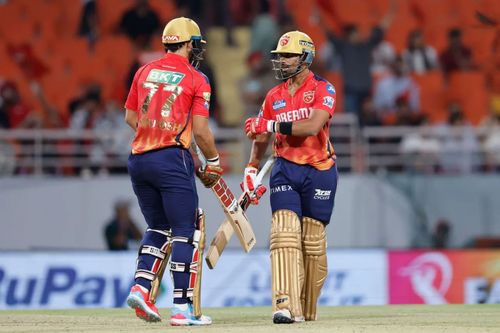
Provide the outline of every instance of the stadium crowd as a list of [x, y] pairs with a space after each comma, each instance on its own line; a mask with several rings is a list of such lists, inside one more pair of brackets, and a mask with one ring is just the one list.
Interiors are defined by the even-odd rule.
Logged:
[[[500, 27], [495, 25], [500, 17], [500, 10], [495, 0], [439, 0], [260, 0], [206, 0], [84, 0], [77, 2], [58, 0], [0, 0], [0, 129], [76, 129], [119, 133], [106, 141], [88, 146], [94, 172], [125, 172], [125, 168], [106, 166], [107, 155], [120, 155], [126, 160], [131, 133], [125, 126], [122, 106], [133, 74], [139, 66], [162, 55], [164, 51], [158, 37], [165, 22], [176, 16], [191, 17], [200, 23], [204, 32], [215, 26], [225, 27], [225, 43], [230, 48], [249, 47], [238, 44], [233, 35], [235, 26], [246, 26], [250, 32], [250, 44], [247, 58], [240, 61], [247, 73], [239, 82], [240, 99], [245, 110], [240, 119], [256, 114], [268, 90], [277, 83], [270, 68], [270, 51], [284, 31], [299, 29], [308, 33], [316, 43], [316, 58], [312, 69], [335, 85], [338, 98], [336, 112], [354, 114], [360, 127], [419, 126], [426, 129], [409, 132], [397, 140], [401, 154], [413, 162], [407, 168], [418, 172], [463, 173], [481, 171], [500, 171]], [[220, 86], [211, 64], [217, 61], [217, 50], [209, 49], [210, 61], [203, 61], [200, 69], [210, 78], [213, 92], [210, 110], [213, 126], [224, 127], [225, 112], [217, 98]], [[51, 174], [75, 174], [82, 170], [52, 167]], [[4, 141], [0, 152], [16, 148], [16, 142]], [[17, 173], [32, 173], [29, 168], [17, 167], [10, 171]], [[58, 149], [69, 149], [71, 141], [57, 143]], [[420, 163], [432, 159], [435, 163]]]

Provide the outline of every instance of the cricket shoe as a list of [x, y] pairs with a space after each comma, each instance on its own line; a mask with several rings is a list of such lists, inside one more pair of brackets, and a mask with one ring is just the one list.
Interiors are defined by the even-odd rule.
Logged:
[[292, 316], [291, 312], [287, 309], [283, 309], [275, 312], [274, 311], [273, 318], [273, 323], [278, 324], [289, 324], [301, 322], [304, 322], [305, 320], [304, 316]]
[[171, 317], [170, 324], [173, 326], [180, 326], [201, 325], [209, 325], [213, 322], [210, 317], [203, 315], [198, 317], [194, 316], [193, 311], [193, 306], [190, 302], [185, 304], [174, 304], [174, 305], [171, 311]]
[[128, 306], [137, 311], [135, 316], [148, 322], [157, 322], [161, 321], [161, 317], [156, 307], [153, 303], [149, 301], [149, 292], [143, 287], [137, 284], [132, 287], [130, 292], [127, 298], [127, 302]]

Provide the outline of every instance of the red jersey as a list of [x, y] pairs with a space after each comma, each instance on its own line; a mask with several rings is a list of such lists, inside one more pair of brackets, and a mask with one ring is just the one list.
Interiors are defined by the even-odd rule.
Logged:
[[[318, 109], [323, 110], [329, 113], [331, 118], [334, 112], [336, 101], [336, 93], [332, 84], [320, 77], [310, 72], [302, 84], [297, 90], [293, 96], [288, 92], [288, 80], [270, 90], [266, 97], [261, 109], [260, 115], [266, 119], [274, 120], [282, 122], [291, 122], [309, 118], [310, 114], [313, 109]], [[312, 166], [319, 170], [328, 170], [334, 163], [332, 157], [334, 154], [334, 150], [329, 138], [329, 131], [330, 119], [316, 136], [301, 137], [297, 136], [285, 135], [278, 133], [275, 134], [274, 148], [275, 155], [298, 164], [307, 164]]]
[[137, 112], [138, 116], [138, 124], [135, 137], [132, 143], [132, 154], [138, 154], [160, 148], [171, 146], [177, 146], [189, 148], [192, 138], [192, 123], [193, 115], [209, 116], [209, 107], [211, 90], [209, 82], [205, 75], [190, 65], [188, 59], [177, 54], [168, 53], [163, 58], [149, 63], [140, 68], [135, 74], [126, 103], [124, 108]]

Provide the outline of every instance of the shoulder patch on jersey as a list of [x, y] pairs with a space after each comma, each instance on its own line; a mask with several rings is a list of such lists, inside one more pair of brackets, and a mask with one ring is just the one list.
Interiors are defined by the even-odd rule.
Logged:
[[333, 85], [329, 83], [328, 83], [326, 87], [327, 92], [331, 94], [336, 94], [336, 91]]
[[331, 109], [333, 108], [334, 101], [335, 101], [333, 97], [331, 96], [324, 96], [323, 99], [323, 105], [326, 106]]
[[169, 71], [157, 69], [152, 69], [148, 74], [146, 81], [151, 82], [169, 84], [174, 85], [178, 85], [182, 80], [185, 76], [185, 74], [178, 72]]

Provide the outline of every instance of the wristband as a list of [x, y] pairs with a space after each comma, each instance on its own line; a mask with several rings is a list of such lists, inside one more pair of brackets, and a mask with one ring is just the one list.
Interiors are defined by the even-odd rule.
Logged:
[[279, 125], [279, 133], [286, 135], [291, 135], [292, 133], [292, 122], [280, 122]]
[[276, 123], [278, 122], [270, 120], [269, 120], [267, 124], [267, 132], [272, 133], [276, 133]]
[[210, 165], [219, 165], [220, 163], [219, 159], [219, 155], [216, 155], [216, 157], [212, 158], [206, 160], [207, 163], [205, 164]]

